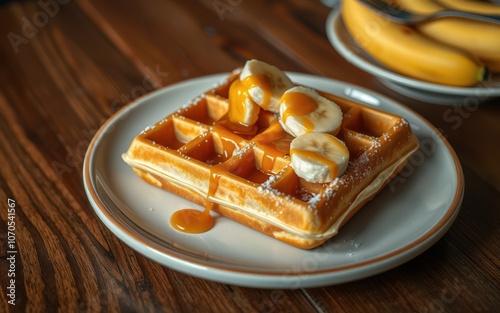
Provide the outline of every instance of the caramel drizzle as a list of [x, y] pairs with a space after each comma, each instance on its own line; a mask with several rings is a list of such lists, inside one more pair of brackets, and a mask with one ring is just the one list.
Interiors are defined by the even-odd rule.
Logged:
[[253, 88], [260, 88], [263, 94], [262, 103], [257, 104], [265, 110], [267, 110], [270, 104], [270, 100], [273, 93], [271, 80], [267, 76], [263, 75], [250, 75], [245, 78], [241, 81], [243, 86], [246, 90], [250, 90]]
[[203, 211], [199, 211], [191, 208], [182, 209], [175, 212], [170, 219], [170, 223], [173, 228], [185, 233], [196, 234], [205, 232], [211, 229], [215, 225], [215, 221], [210, 213], [216, 204], [210, 200], [215, 194], [219, 186], [219, 183], [221, 176], [222, 169], [216, 165], [211, 167], [209, 188], [207, 195], [207, 202]]
[[287, 92], [282, 96], [281, 101], [286, 107], [282, 115], [283, 122], [286, 122], [289, 116], [293, 116], [300, 119], [305, 128], [307, 132], [311, 132], [315, 130], [313, 122], [306, 116], [316, 110], [318, 106], [316, 101], [308, 95], [300, 92]]
[[337, 177], [338, 175], [338, 164], [335, 162], [316, 152], [299, 149], [291, 149], [290, 152], [291, 156], [293, 154], [298, 156], [312, 160], [324, 165], [328, 167], [332, 177]]

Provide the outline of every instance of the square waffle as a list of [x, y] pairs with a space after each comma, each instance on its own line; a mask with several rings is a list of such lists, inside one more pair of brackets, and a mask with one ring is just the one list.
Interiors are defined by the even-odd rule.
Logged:
[[240, 69], [236, 69], [217, 86], [196, 97], [193, 101], [149, 127], [135, 137], [123, 158], [140, 178], [151, 184], [202, 206], [208, 206], [219, 214], [291, 245], [305, 249], [316, 247], [331, 238], [363, 205], [374, 197], [406, 164], [410, 156], [418, 147], [418, 142], [407, 121], [400, 117], [327, 93], [318, 91], [322, 96], [337, 102], [343, 113], [342, 125], [337, 137], [344, 142], [350, 153], [348, 168], [344, 174], [329, 183], [310, 183], [297, 176], [290, 164], [289, 145], [293, 138], [283, 130], [276, 114], [262, 110], [252, 131], [238, 129], [227, 122], [228, 96], [230, 84], [239, 77]]

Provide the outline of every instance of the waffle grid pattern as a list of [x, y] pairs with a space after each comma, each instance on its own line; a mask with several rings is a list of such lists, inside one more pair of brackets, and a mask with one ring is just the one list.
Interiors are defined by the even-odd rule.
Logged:
[[[351, 207], [357, 196], [372, 183], [378, 174], [416, 148], [418, 144], [408, 124], [404, 119], [325, 93], [320, 94], [333, 100], [341, 107], [343, 114], [342, 128], [337, 137], [344, 141], [350, 153], [349, 166], [345, 174], [326, 184], [309, 183], [297, 177], [289, 163], [289, 143], [293, 138], [282, 130], [276, 115], [262, 110], [256, 126], [252, 128], [235, 127], [226, 121], [228, 89], [231, 83], [240, 73], [236, 70], [218, 85], [182, 108], [145, 130], [134, 139], [126, 155], [135, 172], [150, 183], [175, 193], [201, 205], [213, 202], [217, 204], [213, 209], [217, 212], [273, 237], [303, 248], [310, 248], [323, 242], [333, 235], [373, 194], [356, 206]], [[403, 167], [404, 162], [392, 171], [397, 172]]]

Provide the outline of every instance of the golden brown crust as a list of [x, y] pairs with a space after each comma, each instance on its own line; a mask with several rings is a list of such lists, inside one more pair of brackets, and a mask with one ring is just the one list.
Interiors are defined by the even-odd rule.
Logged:
[[141, 133], [133, 141], [123, 158], [142, 179], [151, 184], [203, 206], [210, 202], [216, 203], [213, 209], [221, 215], [289, 244], [306, 249], [318, 246], [333, 236], [364, 204], [370, 200], [403, 168], [412, 152], [418, 148], [418, 142], [405, 119], [323, 92], [319, 92], [324, 96], [333, 100], [341, 107], [344, 116], [341, 130], [337, 136], [345, 142], [351, 156], [347, 172], [329, 184], [315, 184], [306, 182], [296, 176], [289, 164], [289, 156], [286, 149], [289, 139], [279, 124], [275, 115], [267, 113], [261, 114], [257, 127], [247, 133], [237, 135], [241, 130], [228, 129], [223, 119], [227, 108], [227, 97], [229, 85], [240, 73], [236, 70], [222, 83], [194, 100], [192, 104], [177, 111]]

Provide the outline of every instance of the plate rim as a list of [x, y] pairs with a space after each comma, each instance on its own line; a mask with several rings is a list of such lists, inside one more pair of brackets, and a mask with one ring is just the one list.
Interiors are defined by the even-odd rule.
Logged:
[[[406, 262], [425, 251], [444, 235], [453, 223], [460, 210], [464, 192], [464, 181], [463, 172], [458, 157], [449, 143], [430, 122], [412, 109], [394, 100], [375, 92], [356, 85], [325, 77], [301, 73], [289, 73], [297, 77], [319, 79], [344, 86], [358, 89], [407, 110], [436, 133], [453, 160], [457, 183], [453, 198], [445, 213], [434, 226], [410, 243], [396, 250], [385, 253], [377, 257], [333, 268], [328, 268], [311, 271], [301, 269], [291, 274], [285, 271], [259, 271], [255, 269], [231, 268], [205, 260], [198, 259], [172, 251], [169, 247], [165, 247], [161, 250], [153, 244], [117, 221], [101, 201], [95, 188], [92, 167], [98, 143], [103, 139], [107, 129], [120, 120], [120, 117], [129, 111], [142, 105], [150, 99], [194, 83], [207, 82], [207, 90], [210, 83], [216, 83], [228, 73], [220, 73], [204, 76], [196, 77], [161, 88], [138, 98], [121, 108], [107, 119], [94, 135], [87, 149], [82, 167], [84, 188], [89, 201], [94, 211], [107, 228], [124, 243], [141, 254], [166, 267], [198, 277], [223, 283], [250, 287], [269, 288], [286, 288], [286, 278], [301, 277], [300, 287], [315, 287], [342, 283], [368, 277], [389, 270]], [[147, 249], [175, 263], [167, 264], [161, 260], [155, 259], [140, 250]], [[331, 276], [341, 273], [348, 276], [351, 271], [358, 271], [358, 275], [353, 275], [348, 279], [342, 279], [338, 281], [330, 281]], [[200, 271], [213, 270], [214, 274], [205, 275], [186, 271], [180, 265], [190, 268], [204, 268]], [[237, 283], [227, 280], [227, 276], [236, 273], [241, 281]], [[373, 271], [369, 268], [388, 262], [391, 264]], [[276, 281], [276, 277], [281, 277], [281, 281]], [[314, 279], [320, 277], [320, 281]]]
[[[448, 86], [422, 81], [393, 72], [369, 61], [359, 56], [350, 48], [343, 44], [337, 35], [338, 29], [337, 25], [342, 22], [341, 15], [339, 10], [331, 10], [327, 17], [326, 24], [326, 33], [331, 45], [335, 48], [338, 53], [348, 61], [357, 67], [365, 71], [379, 79], [384, 79], [407, 88], [412, 88], [438, 94], [446, 94], [452, 96], [468, 96], [495, 97], [500, 95], [500, 86], [492, 86], [462, 87]], [[351, 34], [346, 35], [350, 37]]]

